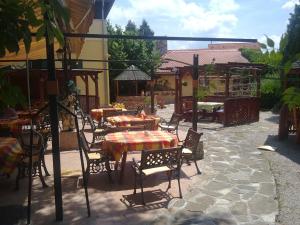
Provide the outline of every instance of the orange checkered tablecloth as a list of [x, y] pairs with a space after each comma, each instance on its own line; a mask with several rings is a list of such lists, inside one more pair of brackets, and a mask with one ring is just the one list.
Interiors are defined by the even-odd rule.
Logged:
[[30, 125], [30, 119], [0, 119], [0, 129], [9, 129], [10, 131], [14, 136], [18, 136], [18, 134], [20, 134], [22, 130], [22, 126], [25, 125]]
[[91, 109], [91, 117], [96, 120], [98, 121], [102, 121], [101, 120], [103, 116], [103, 110], [121, 111], [125, 110], [126, 109], [116, 108], [100, 108], [98, 109]]
[[105, 140], [103, 143], [103, 148], [107, 151], [112, 153], [116, 161], [119, 161], [121, 157], [123, 152], [134, 151], [140, 151], [144, 149], [158, 149], [174, 147], [178, 146], [178, 141], [177, 136], [164, 131], [156, 131], [140, 131], [120, 132], [112, 133], [105, 136]]
[[119, 116], [108, 117], [107, 120], [107, 121], [114, 126], [129, 126], [131, 121], [136, 121], [153, 120], [157, 121], [156, 122], [156, 124], [157, 126], [160, 120], [160, 118], [159, 117], [151, 116], [146, 116], [143, 120], [143, 118], [131, 115], [121, 115]]
[[17, 165], [23, 154], [23, 151], [19, 143], [16, 138], [6, 137], [0, 137], [0, 174], [10, 174], [13, 172]]

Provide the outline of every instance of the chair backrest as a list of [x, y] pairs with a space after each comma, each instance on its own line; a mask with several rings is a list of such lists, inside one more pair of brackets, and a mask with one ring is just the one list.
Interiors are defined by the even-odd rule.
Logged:
[[139, 105], [136, 110], [136, 115], [142, 114], [141, 113], [143, 109], [143, 106]]
[[87, 121], [89, 124], [93, 132], [94, 131], [96, 130], [96, 126], [92, 118], [89, 114], [86, 115]]
[[183, 143], [183, 147], [188, 148], [194, 152], [197, 149], [198, 145], [199, 142], [201, 137], [204, 134], [202, 133], [198, 133], [191, 128], [190, 128], [187, 133], [186, 137]]
[[88, 159], [88, 153], [90, 152], [90, 148], [87, 141], [83, 131], [82, 130], [79, 132], [80, 144], [82, 146], [80, 146], [82, 149], [87, 159]]
[[129, 110], [125, 111], [121, 111], [122, 115], [133, 115], [133, 116], [137, 114], [137, 111], [135, 110]]
[[144, 124], [145, 130], [155, 130], [155, 124], [156, 126], [155, 122], [155, 119], [151, 119], [149, 120], [144, 120]]
[[177, 167], [180, 167], [181, 155], [182, 150], [181, 146], [176, 148], [171, 148], [155, 150], [142, 150], [141, 161], [141, 163], [140, 170], [153, 168], [164, 166], [177, 165]]
[[103, 109], [103, 118], [105, 118], [119, 115], [123, 112], [122, 111], [118, 111], [115, 109]]
[[181, 115], [174, 113], [173, 113], [171, 118], [168, 124], [170, 126], [171, 125], [177, 128], [181, 119]]
[[[32, 155], [41, 155], [44, 148], [43, 145], [44, 145], [43, 136], [39, 133], [37, 131], [33, 130], [32, 149]], [[26, 130], [21, 133], [19, 138], [22, 149], [23, 149], [26, 156], [29, 156], [30, 152], [30, 140], [31, 132], [30, 130]]]

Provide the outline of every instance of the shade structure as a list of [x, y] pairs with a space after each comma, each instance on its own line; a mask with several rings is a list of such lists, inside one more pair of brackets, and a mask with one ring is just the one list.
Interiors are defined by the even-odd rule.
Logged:
[[149, 75], [142, 71], [137, 67], [133, 65], [131, 65], [114, 79], [114, 80], [119, 81], [131, 81], [129, 80], [136, 81], [144, 81], [151, 80], [151, 77]]

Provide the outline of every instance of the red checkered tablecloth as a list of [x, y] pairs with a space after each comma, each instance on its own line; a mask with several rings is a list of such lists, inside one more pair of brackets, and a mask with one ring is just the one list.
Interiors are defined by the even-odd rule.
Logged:
[[91, 117], [96, 120], [98, 121], [102, 121], [101, 120], [103, 116], [103, 111], [104, 109], [107, 110], [118, 111], [122, 111], [126, 109], [117, 108], [100, 108], [98, 109], [91, 109]]
[[109, 117], [108, 116], [107, 121], [114, 126], [129, 126], [130, 124], [130, 122], [135, 121], [153, 120], [157, 121], [156, 122], [156, 126], [159, 123], [160, 119], [159, 117], [151, 116], [146, 116], [145, 118], [141, 118], [136, 116], [130, 115], [119, 115], [121, 116], [117, 116]]
[[112, 153], [116, 161], [119, 161], [121, 157], [123, 152], [134, 151], [140, 151], [144, 149], [158, 149], [174, 147], [178, 146], [178, 141], [177, 136], [165, 131], [160, 131], [140, 131], [120, 132], [112, 133], [105, 136], [105, 140], [103, 144], [103, 148], [108, 151]]
[[12, 134], [17, 137], [21, 132], [22, 130], [22, 126], [25, 125], [30, 125], [30, 119], [0, 119], [0, 129], [9, 129]]
[[0, 137], [0, 174], [11, 174], [14, 170], [16, 168], [17, 164], [21, 158], [21, 157], [23, 153], [22, 149], [19, 143], [16, 138], [6, 137]]

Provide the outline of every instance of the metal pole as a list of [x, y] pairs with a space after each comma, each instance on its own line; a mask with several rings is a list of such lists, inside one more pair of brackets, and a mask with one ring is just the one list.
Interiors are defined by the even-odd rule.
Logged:
[[90, 216], [90, 207], [88, 191], [87, 186], [87, 179], [85, 171], [84, 158], [83, 160], [82, 145], [80, 139], [79, 132], [80, 132], [78, 123], [78, 119], [76, 115], [64, 106], [62, 104], [58, 103], [59, 106], [68, 113], [72, 115], [74, 117], [75, 121], [76, 131], [78, 143], [79, 150], [80, 156], [81, 167], [82, 171], [83, 183], [85, 194], [87, 209], [87, 213], [89, 218]]
[[198, 114], [197, 111], [197, 102], [198, 82], [199, 70], [198, 59], [198, 55], [194, 55], [193, 58], [193, 93], [193, 120], [192, 118], [193, 124], [192, 123], [193, 130], [197, 131]]
[[26, 68], [27, 84], [27, 91], [28, 97], [27, 95], [28, 99], [28, 106], [30, 113], [31, 111], [31, 104], [30, 89], [30, 78], [29, 69], [29, 65], [28, 54], [26, 54]]
[[151, 69], [151, 79], [150, 88], [151, 104], [151, 114], [154, 114], [154, 109], [155, 111], [154, 106], [154, 96], [155, 98], [154, 93], [154, 69]]
[[[56, 213], [56, 221], [63, 221], [63, 203], [62, 199], [61, 176], [61, 165], [60, 160], [59, 137], [59, 132], [58, 128], [59, 122], [58, 116], [57, 101], [57, 93], [52, 93], [48, 94], [49, 102], [49, 108], [51, 125], [52, 143], [53, 166], [54, 178], [55, 205]], [[55, 71], [54, 50], [54, 44], [49, 39], [48, 32], [46, 28], [45, 40], [46, 38], [47, 67], [48, 65], [48, 84], [57, 82]], [[45, 18], [47, 19], [48, 15], [46, 13]]]
[[31, 125], [30, 134], [30, 151], [29, 160], [28, 177], [28, 197], [27, 214], [27, 224], [30, 224], [31, 220], [31, 204], [32, 186], [32, 154], [33, 136], [33, 124], [31, 119], [30, 127]]

